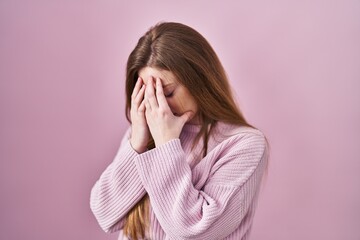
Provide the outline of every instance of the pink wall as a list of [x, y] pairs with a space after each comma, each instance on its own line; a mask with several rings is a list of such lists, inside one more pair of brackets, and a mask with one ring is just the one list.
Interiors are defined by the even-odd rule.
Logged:
[[116, 1], [27, 1], [1, 0], [0, 5], [0, 213], [0, 239], [89, 239], [116, 239], [117, 235], [107, 235], [100, 230], [89, 208], [90, 189], [105, 167], [112, 161], [127, 123], [124, 114], [124, 69], [127, 57], [139, 37], [152, 25], [161, 20], [182, 22], [194, 27], [208, 39], [222, 60], [236, 92], [241, 107], [248, 120], [266, 133], [271, 145], [270, 173], [261, 197], [253, 229], [252, 240], [360, 239], [360, 152], [359, 148], [360, 120], [360, 2], [348, 0], [328, 1], [249, 1], [243, 4], [236, 1], [190, 1], [180, 4], [163, 1], [136, 1], [132, 3]]

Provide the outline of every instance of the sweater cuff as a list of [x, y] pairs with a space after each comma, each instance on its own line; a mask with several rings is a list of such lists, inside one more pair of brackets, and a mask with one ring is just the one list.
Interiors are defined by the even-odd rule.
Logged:
[[132, 147], [129, 140], [127, 140], [121, 148], [120, 146], [115, 156], [114, 162], [121, 161], [129, 162], [133, 162], [134, 159], [139, 155]]

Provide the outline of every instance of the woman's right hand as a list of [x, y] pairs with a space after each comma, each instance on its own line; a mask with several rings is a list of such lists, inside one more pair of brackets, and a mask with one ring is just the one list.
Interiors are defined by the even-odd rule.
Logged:
[[149, 129], [146, 121], [145, 114], [145, 106], [144, 99], [145, 85], [143, 84], [143, 80], [139, 77], [133, 91], [131, 98], [131, 107], [130, 111], [131, 123], [131, 134], [130, 143], [134, 150], [138, 152], [138, 153], [142, 153], [146, 151], [150, 135]]

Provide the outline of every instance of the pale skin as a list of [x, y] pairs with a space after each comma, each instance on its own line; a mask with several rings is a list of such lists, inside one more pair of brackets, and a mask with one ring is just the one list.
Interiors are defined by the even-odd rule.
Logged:
[[140, 153], [145, 152], [147, 148], [147, 143], [151, 132], [156, 148], [173, 139], [179, 138], [180, 134], [185, 123], [197, 124], [198, 120], [196, 116], [198, 109], [194, 99], [186, 88], [178, 83], [177, 79], [170, 71], [162, 70], [150, 67], [145, 67], [139, 71], [139, 78], [134, 88], [131, 98], [131, 104], [130, 115], [132, 123], [132, 131], [130, 143], [134, 150]]

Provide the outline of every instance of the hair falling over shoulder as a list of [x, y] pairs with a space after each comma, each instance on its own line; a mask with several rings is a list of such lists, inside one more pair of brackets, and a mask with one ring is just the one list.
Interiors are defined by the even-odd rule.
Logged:
[[[180, 84], [186, 87], [194, 98], [198, 106], [200, 118], [202, 122], [202, 127], [194, 141], [194, 145], [203, 137], [204, 143], [203, 156], [207, 155], [207, 140], [215, 124], [219, 121], [245, 126], [254, 127], [247, 122], [238, 108], [235, 101], [224, 69], [214, 50], [208, 42], [202, 35], [192, 28], [181, 23], [169, 22], [162, 22], [150, 28], [140, 39], [128, 58], [126, 72], [126, 114], [127, 120], [131, 123], [130, 115], [131, 101], [131, 95], [138, 77], [138, 72], [145, 67], [151, 67], [171, 71], [177, 78]], [[131, 239], [135, 240], [145, 238], [149, 225], [149, 208], [150, 202], [147, 194], [143, 199], [134, 206], [132, 210], [128, 213], [124, 227], [124, 233]], [[149, 139], [148, 150], [154, 147], [153, 141]]]
[[127, 218], [124, 227], [124, 234], [128, 236], [132, 239], [140, 239], [145, 237], [145, 231], [147, 230], [149, 222], [149, 212], [148, 214], [149, 206], [148, 208], [149, 201], [148, 196], [144, 196], [133, 208], [127, 216]]

